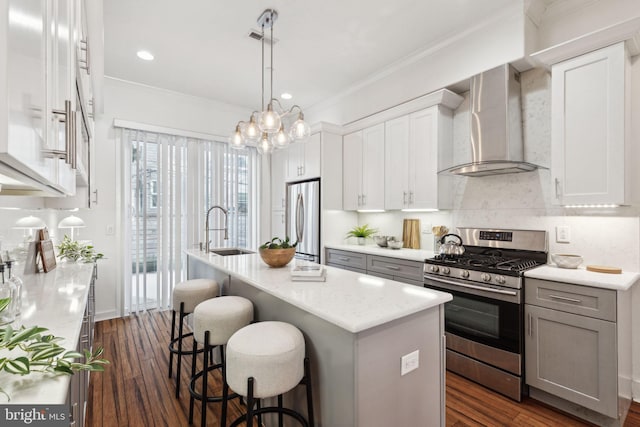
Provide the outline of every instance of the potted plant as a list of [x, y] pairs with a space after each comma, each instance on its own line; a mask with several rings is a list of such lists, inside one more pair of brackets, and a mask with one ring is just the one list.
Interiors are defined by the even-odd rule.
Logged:
[[67, 259], [75, 262], [79, 260], [83, 262], [92, 262], [105, 256], [101, 253], [96, 252], [93, 246], [70, 239], [66, 234], [61, 243], [57, 246], [58, 252], [58, 256], [62, 259]]
[[295, 248], [298, 242], [291, 244], [288, 236], [283, 240], [275, 236], [272, 240], [265, 243], [259, 247], [259, 253], [263, 261], [270, 266], [276, 268], [282, 267], [289, 263], [294, 256], [295, 252]]
[[353, 237], [357, 238], [358, 245], [365, 245], [365, 239], [373, 235], [379, 231], [369, 227], [368, 224], [365, 224], [361, 226], [355, 226], [347, 233], [347, 237]]

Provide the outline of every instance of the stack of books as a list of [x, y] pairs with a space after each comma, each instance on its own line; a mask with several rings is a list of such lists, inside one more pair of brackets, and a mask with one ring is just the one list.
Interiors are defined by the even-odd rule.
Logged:
[[291, 268], [291, 277], [293, 281], [317, 281], [324, 282], [326, 279], [326, 269], [323, 265], [315, 264], [310, 264], [308, 265], [296, 265]]

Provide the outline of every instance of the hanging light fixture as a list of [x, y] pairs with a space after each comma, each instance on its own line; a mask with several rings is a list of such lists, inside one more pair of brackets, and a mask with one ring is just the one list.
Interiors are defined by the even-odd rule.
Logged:
[[[274, 42], [273, 33], [273, 27], [278, 15], [277, 11], [273, 9], [267, 9], [258, 17], [257, 22], [261, 29], [262, 67], [262, 88], [261, 93], [262, 97], [261, 112], [252, 111], [248, 122], [240, 121], [229, 139], [230, 146], [241, 150], [248, 144], [255, 144], [260, 154], [268, 154], [275, 148], [284, 148], [291, 142], [304, 140], [310, 136], [310, 127], [304, 120], [304, 115], [301, 108], [297, 105], [292, 106], [289, 110], [285, 110], [277, 99], [273, 98], [273, 46]], [[265, 29], [270, 29], [270, 89], [269, 100], [265, 108], [264, 96], [265, 90], [265, 53], [264, 49], [265, 41]]]

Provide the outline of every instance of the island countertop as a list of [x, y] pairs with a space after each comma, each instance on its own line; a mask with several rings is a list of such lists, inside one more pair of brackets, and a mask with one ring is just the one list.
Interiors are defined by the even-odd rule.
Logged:
[[[49, 328], [48, 333], [64, 339], [58, 343], [69, 350], [75, 350], [79, 339], [83, 321], [85, 307], [93, 273], [93, 264], [71, 263], [61, 263], [50, 273], [26, 274], [21, 277], [23, 281], [21, 316], [10, 325], [16, 330], [21, 326], [39, 326]], [[0, 395], [0, 404], [65, 404], [71, 378], [69, 375], [34, 372], [24, 376], [0, 372], [0, 386], [12, 398], [8, 403], [5, 395]]]
[[350, 332], [357, 333], [442, 304], [453, 299], [450, 294], [389, 280], [327, 266], [326, 282], [297, 282], [291, 280], [290, 268], [298, 261], [294, 260], [285, 268], [270, 268], [263, 262], [258, 254], [248, 254], [232, 256], [220, 256], [196, 250], [188, 250], [187, 254], [225, 273], [238, 278], [261, 290]]

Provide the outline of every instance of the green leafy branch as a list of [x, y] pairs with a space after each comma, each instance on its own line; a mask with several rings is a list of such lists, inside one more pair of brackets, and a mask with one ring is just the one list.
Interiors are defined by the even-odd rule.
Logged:
[[290, 238], [287, 236], [284, 240], [277, 237], [275, 237], [270, 241], [267, 242], [260, 246], [260, 249], [285, 249], [297, 247], [296, 246], [298, 242], [291, 244], [290, 242]]
[[61, 259], [67, 258], [73, 261], [81, 260], [84, 262], [92, 262], [105, 256], [101, 253], [96, 252], [96, 251], [92, 245], [82, 243], [78, 241], [69, 239], [69, 236], [65, 235], [61, 243], [57, 247], [59, 254], [58, 254]]
[[[103, 348], [96, 349], [93, 353], [86, 349], [83, 353], [68, 350], [57, 343], [63, 339], [50, 334], [43, 334], [49, 330], [43, 327], [34, 326], [28, 328], [23, 326], [19, 329], [13, 329], [10, 324], [0, 329], [0, 354], [5, 354], [0, 359], [0, 370], [11, 374], [26, 375], [32, 372], [46, 372], [66, 374], [70, 375], [80, 371], [87, 371], [104, 372], [104, 365], [110, 364], [108, 360], [100, 358], [103, 353]], [[4, 310], [10, 303], [10, 298], [2, 298], [0, 302], [0, 311]], [[6, 352], [19, 349], [18, 356], [10, 357]], [[0, 392], [10, 399], [9, 395], [0, 387]], [[75, 360], [84, 358], [84, 363]]]

